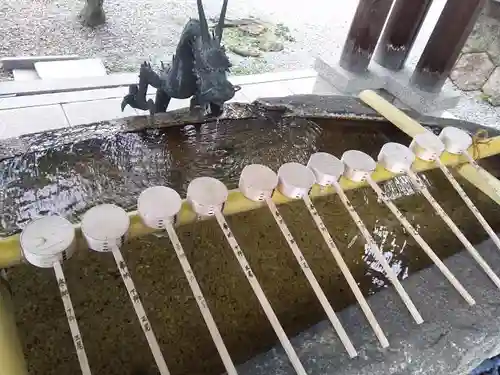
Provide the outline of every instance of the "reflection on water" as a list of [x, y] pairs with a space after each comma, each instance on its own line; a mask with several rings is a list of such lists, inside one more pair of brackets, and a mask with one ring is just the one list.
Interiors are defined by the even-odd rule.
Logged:
[[[247, 164], [260, 163], [277, 170], [284, 162], [297, 161], [305, 164], [312, 152], [323, 151], [339, 156], [348, 149], [360, 149], [375, 157], [383, 144], [388, 140], [395, 141], [404, 136], [395, 132], [389, 137], [378, 131], [369, 131], [364, 127], [343, 126], [342, 121], [336, 126], [297, 118], [288, 118], [275, 121], [268, 119], [234, 120], [222, 120], [199, 125], [159, 129], [150, 129], [139, 132], [121, 133], [109, 123], [91, 129], [93, 137], [88, 137], [89, 129], [84, 130], [80, 140], [77, 134], [55, 134], [54, 139], [45, 139], [37, 151], [0, 162], [3, 211], [0, 217], [0, 235], [8, 235], [19, 231], [28, 222], [41, 215], [60, 214], [74, 221], [93, 205], [101, 203], [115, 203], [127, 209], [134, 208], [139, 194], [148, 187], [156, 185], [168, 185], [184, 195], [190, 181], [199, 176], [210, 176], [220, 179], [230, 188], [236, 188], [241, 171]], [[399, 222], [388, 228], [388, 219], [375, 218], [370, 231], [395, 273], [401, 278], [408, 277], [411, 261], [404, 257], [407, 239], [398, 235]], [[380, 264], [376, 261], [370, 248], [355, 230], [347, 241], [347, 249], [360, 242], [365, 249], [360, 259], [367, 267], [365, 276], [370, 278], [374, 290], [386, 284]], [[386, 194], [395, 201], [417, 194], [407, 176], [398, 176], [380, 185]], [[382, 206], [382, 203], [362, 189], [353, 203], [357, 208]], [[429, 187], [432, 183], [422, 174], [422, 179]], [[415, 219], [413, 210], [409, 210], [409, 220]], [[64, 140], [69, 137], [77, 141], [70, 143]], [[348, 216], [341, 207], [340, 214]], [[382, 213], [377, 208], [375, 216]], [[415, 227], [421, 226], [417, 219]]]
[[[408, 139], [399, 132], [379, 133], [374, 124], [362, 126], [339, 122], [321, 125], [306, 120], [294, 119], [273, 122], [260, 119], [217, 123], [124, 134], [104, 131], [92, 138], [34, 153], [0, 163], [1, 183], [5, 189], [5, 201], [1, 224], [2, 234], [17, 232], [29, 220], [43, 214], [58, 213], [75, 220], [86, 210], [98, 202], [114, 202], [126, 208], [135, 206], [136, 198], [144, 188], [158, 184], [172, 186], [183, 195], [190, 180], [201, 175], [215, 176], [234, 189], [244, 164], [263, 163], [276, 170], [283, 163], [290, 161], [306, 162], [312, 152], [325, 151], [339, 156], [348, 149], [359, 149], [375, 157], [383, 144], [389, 140], [408, 144]], [[151, 235], [132, 240], [122, 248], [172, 374], [206, 375], [223, 373], [223, 367], [169, 240], [163, 236]], [[137, 366], [146, 374], [156, 374], [155, 365], [111, 255], [79, 250], [64, 266], [90, 363], [94, 374], [120, 375]], [[223, 337], [235, 362], [241, 363], [277, 344], [277, 338], [214, 219], [178, 227], [178, 234]], [[325, 318], [324, 312], [269, 211], [259, 209], [227, 217], [231, 228], [287, 333], [292, 336]], [[8, 271], [13, 288], [19, 329], [32, 375], [78, 374], [79, 368], [53, 272], [23, 265]], [[403, 279], [431, 262], [369, 188], [347, 191], [348, 196], [396, 273]], [[302, 201], [280, 206], [280, 212], [335, 310], [340, 310], [356, 301]], [[364, 294], [369, 295], [389, 284], [337, 195], [316, 199], [314, 203]], [[442, 259], [454, 253], [462, 246], [421, 197], [416, 194], [403, 176], [381, 185]], [[474, 244], [487, 237], [439, 170], [427, 174], [432, 193]], [[492, 226], [500, 229], [500, 216], [487, 197], [470, 186], [464, 186]], [[395, 302], [404, 307], [397, 296]]]
[[172, 128], [161, 130], [149, 130], [138, 133], [113, 133], [106, 135], [101, 131], [96, 131], [95, 137], [70, 144], [62, 145], [0, 162], [0, 185], [4, 190], [3, 209], [0, 225], [0, 235], [6, 235], [17, 231], [29, 221], [41, 215], [59, 214], [74, 220], [91, 206], [104, 202], [114, 202], [128, 209], [134, 207], [137, 197], [143, 189], [157, 184], [170, 186], [183, 195], [190, 181], [198, 176], [211, 176], [221, 179], [230, 188], [235, 188], [241, 171], [245, 165], [253, 163], [265, 164], [276, 170], [281, 164], [291, 161], [306, 162], [310, 154], [318, 150], [333, 151], [355, 147], [362, 143], [370, 144], [370, 150], [381, 146], [372, 144], [373, 133], [359, 134], [344, 141], [339, 128], [325, 128], [305, 119], [289, 119], [276, 122], [259, 120], [221, 121], [196, 126], [188, 125], [183, 128]]
[[[408, 264], [403, 264], [403, 260], [397, 256], [404, 253], [407, 243], [404, 239], [402, 244], [398, 244], [398, 239], [394, 236], [394, 232], [389, 230], [385, 225], [380, 224], [380, 220], [377, 220], [372, 234], [379, 248], [395, 273], [401, 279], [408, 277]], [[383, 274], [383, 268], [375, 259], [372, 248], [369, 246], [365, 245], [365, 255], [363, 259], [368, 265], [370, 269], [369, 274], [375, 271], [375, 276], [373, 276], [373, 285], [380, 287], [385, 285], [384, 281], [379, 279], [379, 274]]]
[[[264, 164], [276, 170], [284, 163], [292, 161], [306, 163], [311, 154], [320, 150], [339, 156], [348, 149], [357, 148], [375, 156], [384, 142], [384, 136], [361, 128], [345, 129], [340, 122], [338, 127], [324, 126], [305, 119], [284, 119], [277, 121], [259, 120], [218, 121], [205, 124], [163, 129], [151, 129], [136, 133], [123, 133], [117, 132], [103, 124], [104, 129], [96, 128], [93, 136], [71, 143], [63, 142], [63, 135], [57, 135], [52, 147], [0, 162], [4, 208], [1, 217], [1, 235], [8, 235], [20, 230], [27, 223], [37, 217], [50, 214], [59, 214], [74, 220], [95, 204], [104, 203], [115, 203], [127, 209], [135, 208], [137, 196], [148, 187], [156, 185], [168, 185], [184, 195], [190, 181], [199, 176], [211, 176], [222, 180], [230, 189], [237, 187], [240, 174], [245, 165], [256, 163]], [[402, 278], [408, 276], [408, 262], [401, 258], [407, 242], [400, 242], [394, 229], [385, 226], [386, 220], [377, 219], [372, 228], [373, 236], [396, 274]], [[383, 190], [394, 200], [414, 195], [415, 191], [407, 177], [399, 176], [382, 184]], [[365, 276], [371, 278], [374, 289], [386, 285], [381, 266], [375, 259], [369, 246], [363, 245], [365, 250], [360, 259], [368, 267]], [[362, 194], [352, 203], [359, 205], [375, 207], [364, 190], [359, 190]], [[347, 247], [353, 246], [355, 242], [364, 242], [356, 231]], [[45, 140], [44, 147], [51, 141]], [[423, 176], [425, 183], [431, 183]]]
[[407, 196], [415, 195], [415, 190], [412, 184], [410, 179], [405, 175], [401, 175], [403, 176], [398, 176], [384, 183], [384, 191], [390, 200], [395, 200]]

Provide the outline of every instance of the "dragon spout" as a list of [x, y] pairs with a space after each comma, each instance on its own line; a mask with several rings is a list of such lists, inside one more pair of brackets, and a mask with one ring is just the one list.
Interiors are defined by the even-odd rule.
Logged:
[[[189, 21], [183, 31], [175, 54], [168, 69], [163, 69], [160, 75], [153, 71], [148, 63], [142, 64], [139, 79], [139, 85], [130, 85], [129, 92], [122, 102], [122, 110], [128, 105], [140, 109], [149, 109], [151, 114], [158, 112], [166, 112], [171, 98], [185, 99], [191, 96], [191, 108], [198, 106], [209, 108], [212, 115], [219, 115], [225, 102], [231, 100], [240, 88], [231, 84], [227, 77], [231, 64], [222, 45], [222, 39], [228, 0], [224, 0], [217, 25], [212, 32], [209, 28], [202, 2], [202, 0], [197, 0], [198, 21], [194, 20]], [[156, 100], [146, 100], [147, 89], [150, 84], [157, 89]]]

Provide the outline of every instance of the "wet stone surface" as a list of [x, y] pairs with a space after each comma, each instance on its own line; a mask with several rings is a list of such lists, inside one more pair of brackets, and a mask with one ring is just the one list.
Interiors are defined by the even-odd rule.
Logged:
[[[343, 375], [434, 375], [438, 374], [455, 375], [494, 375], [498, 373], [499, 359], [486, 362], [479, 368], [473, 369], [482, 363], [484, 359], [495, 356], [500, 352], [499, 307], [497, 301], [500, 292], [474, 263], [466, 250], [447, 259], [445, 263], [462, 282], [478, 303], [471, 307], [466, 304], [451, 286], [446, 283], [438, 269], [433, 267], [413, 275], [403, 281], [403, 285], [412, 298], [417, 301], [425, 322], [419, 326], [415, 324], [399, 302], [395, 290], [385, 290], [370, 298], [369, 302], [382, 326], [388, 334], [391, 345], [386, 351], [380, 349], [368, 325], [362, 322], [350, 334], [355, 343], [370, 337], [369, 342], [361, 347], [359, 358], [354, 360], [336, 354], [343, 349], [325, 320], [294, 338], [293, 343], [301, 355], [302, 361], [310, 375], [324, 375], [328, 374]], [[281, 348], [277, 346], [240, 367], [240, 375], [295, 374]], [[498, 250], [492, 241], [485, 241], [476, 247], [498, 275]], [[364, 319], [361, 311], [356, 305], [340, 312], [340, 319], [353, 325]]]

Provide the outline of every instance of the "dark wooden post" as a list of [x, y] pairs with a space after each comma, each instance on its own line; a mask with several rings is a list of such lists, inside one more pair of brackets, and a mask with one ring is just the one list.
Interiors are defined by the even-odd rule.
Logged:
[[375, 60], [381, 65], [396, 72], [402, 69], [430, 7], [432, 0], [396, 0], [388, 21], [380, 40], [378, 48], [375, 55]]
[[371, 59], [392, 4], [394, 0], [360, 0], [346, 40], [340, 60], [340, 66], [349, 71], [356, 73], [362, 73], [366, 71]]
[[485, 4], [485, 0], [448, 0], [434, 30], [411, 78], [411, 83], [422, 90], [430, 92], [439, 92], [444, 84], [455, 64]]

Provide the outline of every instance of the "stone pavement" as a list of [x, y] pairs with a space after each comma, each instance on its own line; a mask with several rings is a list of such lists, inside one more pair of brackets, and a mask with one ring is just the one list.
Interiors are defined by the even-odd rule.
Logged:
[[[22, 96], [0, 97], [0, 139], [8, 138], [48, 130], [144, 114], [147, 112], [127, 107], [123, 113], [120, 107], [123, 96], [128, 93], [128, 87], [125, 85], [121, 87], [81, 91], [75, 91]], [[243, 87], [231, 101], [244, 102], [251, 102], [260, 97], [279, 97], [297, 94], [308, 94], [315, 93], [321, 95], [335, 94], [335, 90], [326, 82], [318, 76], [314, 70], [299, 70], [295, 71], [231, 77], [232, 83]], [[168, 110], [173, 110], [189, 106], [189, 99], [184, 100], [172, 99]], [[148, 92], [150, 97], [155, 98], [154, 90]]]
[[484, 13], [478, 21], [474, 29], [467, 42], [462, 54], [450, 76], [450, 78], [459, 89], [465, 91], [478, 91], [478, 95], [484, 100], [495, 106], [500, 106], [500, 20], [488, 16]]

